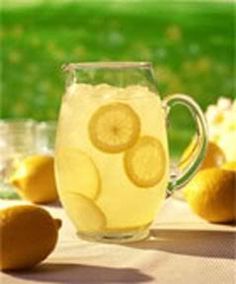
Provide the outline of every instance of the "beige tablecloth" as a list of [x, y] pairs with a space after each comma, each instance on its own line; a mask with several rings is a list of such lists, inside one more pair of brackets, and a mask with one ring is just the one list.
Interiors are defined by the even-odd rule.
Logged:
[[[46, 207], [54, 217], [60, 217], [63, 221], [59, 241], [55, 250], [43, 263], [30, 272], [12, 273], [0, 273], [0, 284], [41, 283], [86, 283], [90, 284], [127, 283], [194, 284], [236, 284], [236, 227], [232, 225], [217, 225], [209, 224], [191, 213], [186, 203], [170, 197], [165, 203], [160, 213], [152, 227], [152, 237], [148, 240], [126, 245], [101, 244], [83, 241], [77, 238], [73, 227], [65, 214], [63, 209], [59, 207]], [[0, 201], [0, 206], [4, 206], [5, 202]]]

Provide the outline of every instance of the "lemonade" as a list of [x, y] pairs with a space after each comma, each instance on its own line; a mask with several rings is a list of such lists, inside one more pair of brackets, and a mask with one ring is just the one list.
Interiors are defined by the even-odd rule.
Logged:
[[165, 195], [169, 173], [169, 163], [164, 109], [162, 108], [160, 98], [146, 87], [138, 85], [132, 85], [122, 88], [104, 84], [91, 85], [74, 83], [68, 88], [63, 100], [59, 120], [56, 147], [56, 176], [59, 194], [64, 207], [77, 229], [79, 235], [86, 238], [111, 240], [120, 236], [136, 234], [147, 234], [147, 229], [160, 208]]

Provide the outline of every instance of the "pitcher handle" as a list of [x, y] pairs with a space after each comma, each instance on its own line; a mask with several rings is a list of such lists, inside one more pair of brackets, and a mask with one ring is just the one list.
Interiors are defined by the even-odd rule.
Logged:
[[179, 174], [172, 172], [170, 174], [170, 180], [168, 184], [167, 191], [168, 194], [172, 194], [175, 190], [180, 188], [184, 186], [193, 176], [196, 172], [200, 166], [205, 156], [206, 150], [208, 143], [208, 133], [207, 126], [204, 115], [199, 105], [190, 97], [186, 95], [182, 94], [174, 94], [166, 97], [163, 101], [163, 106], [166, 112], [166, 119], [168, 120], [169, 113], [172, 107], [179, 104], [183, 105], [188, 108], [194, 119], [196, 123], [197, 133], [197, 138], [195, 141], [195, 146], [193, 146], [193, 149], [196, 149], [196, 155], [193, 156], [188, 163], [184, 168], [181, 174]]

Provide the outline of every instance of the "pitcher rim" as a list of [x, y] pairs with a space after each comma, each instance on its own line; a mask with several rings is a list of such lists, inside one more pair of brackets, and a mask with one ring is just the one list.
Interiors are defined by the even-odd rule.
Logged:
[[70, 63], [62, 65], [62, 70], [65, 71], [69, 71], [85, 69], [125, 69], [142, 68], [147, 69], [152, 68], [152, 63], [147, 61], [100, 61], [96, 62], [86, 62]]

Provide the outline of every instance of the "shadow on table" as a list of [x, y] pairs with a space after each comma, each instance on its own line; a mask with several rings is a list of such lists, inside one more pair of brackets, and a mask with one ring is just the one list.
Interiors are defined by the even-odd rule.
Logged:
[[59, 201], [61, 200], [57, 200], [57, 201], [50, 203], [46, 204], [48, 208], [49, 207], [52, 207], [53, 209], [53, 207], [57, 208], [61, 208], [62, 206], [61, 202]]
[[30, 271], [24, 272], [23, 270], [22, 272], [8, 273], [12, 276], [25, 281], [31, 281], [43, 283], [45, 282], [56, 283], [86, 283], [90, 284], [94, 283], [98, 284], [113, 283], [144, 283], [153, 280], [152, 277], [141, 272], [137, 269], [129, 268], [114, 268], [98, 266], [82, 265], [77, 264], [55, 263], [46, 263], [37, 267]]
[[128, 244], [127, 246], [136, 248], [140, 249], [151, 250], [158, 250], [178, 254], [197, 256], [206, 257], [218, 258], [231, 259], [235, 259], [236, 255], [236, 232], [220, 231], [213, 230], [209, 231], [205, 230], [188, 230], [166, 229], [153, 229], [150, 233], [150, 238], [136, 243]]

